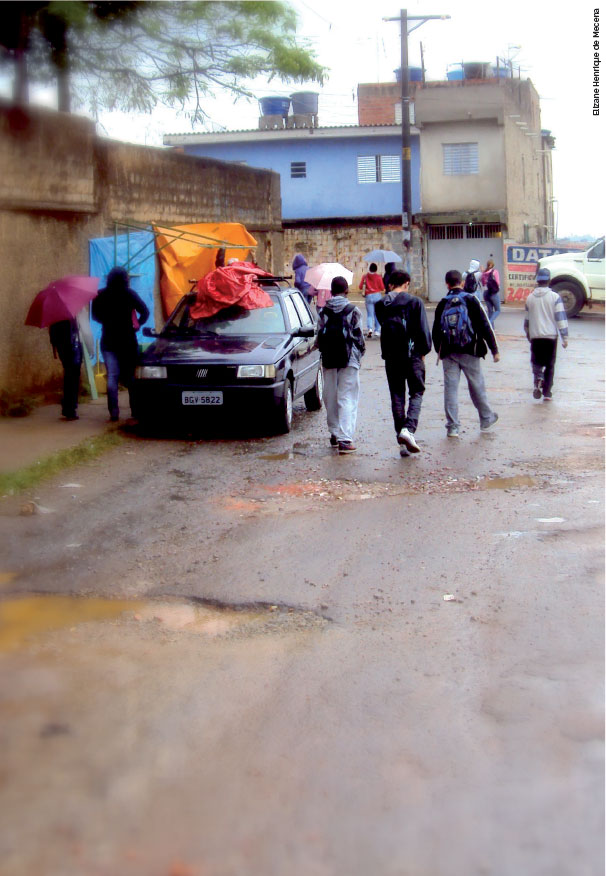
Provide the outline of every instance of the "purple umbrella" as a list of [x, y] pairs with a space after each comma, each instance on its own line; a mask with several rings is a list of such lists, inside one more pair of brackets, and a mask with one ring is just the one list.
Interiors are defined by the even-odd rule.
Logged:
[[24, 324], [43, 328], [60, 321], [71, 319], [96, 296], [100, 278], [84, 276], [67, 276], [51, 283], [36, 295], [31, 305]]

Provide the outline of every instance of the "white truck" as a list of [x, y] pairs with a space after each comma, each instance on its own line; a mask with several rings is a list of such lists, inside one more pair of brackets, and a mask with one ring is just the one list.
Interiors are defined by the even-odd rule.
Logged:
[[548, 268], [551, 274], [550, 287], [561, 295], [568, 317], [574, 316], [586, 305], [591, 307], [592, 302], [605, 302], [605, 240], [602, 236], [586, 251], [562, 253], [541, 258], [538, 263], [538, 268]]

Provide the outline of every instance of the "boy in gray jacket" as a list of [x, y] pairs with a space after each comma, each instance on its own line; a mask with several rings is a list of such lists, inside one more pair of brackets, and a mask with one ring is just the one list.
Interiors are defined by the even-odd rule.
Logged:
[[[365, 350], [361, 311], [347, 300], [348, 284], [345, 278], [339, 276], [332, 280], [331, 291], [332, 296], [320, 310], [318, 322], [319, 347], [321, 351], [324, 382], [324, 399], [331, 446], [338, 449], [340, 455], [357, 451], [354, 441], [360, 386], [359, 371]], [[345, 356], [341, 362], [340, 355]]]
[[543, 396], [544, 401], [550, 401], [552, 397], [552, 390], [557, 347], [557, 337], [559, 332], [564, 349], [568, 344], [568, 325], [564, 305], [560, 295], [549, 287], [550, 271], [545, 268], [540, 268], [536, 276], [537, 286], [526, 300], [524, 326], [524, 330], [531, 346], [531, 363], [534, 379], [533, 398], [539, 399]]

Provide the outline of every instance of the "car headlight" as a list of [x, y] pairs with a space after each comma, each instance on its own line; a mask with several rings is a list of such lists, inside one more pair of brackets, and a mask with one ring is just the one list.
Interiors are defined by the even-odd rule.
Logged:
[[237, 378], [274, 378], [276, 372], [275, 365], [240, 365], [237, 370]]
[[138, 366], [135, 371], [135, 375], [137, 379], [167, 379], [167, 370], [165, 366]]

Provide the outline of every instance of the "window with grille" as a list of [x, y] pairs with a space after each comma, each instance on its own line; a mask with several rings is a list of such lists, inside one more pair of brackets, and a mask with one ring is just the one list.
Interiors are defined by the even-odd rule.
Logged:
[[291, 162], [290, 166], [291, 170], [290, 174], [291, 178], [306, 178], [306, 162]]
[[501, 232], [501, 225], [498, 223], [476, 223], [478, 224], [466, 225], [461, 224], [453, 225], [432, 225], [428, 226], [429, 240], [454, 240], [491, 238], [500, 236]]
[[471, 142], [469, 143], [456, 143], [442, 144], [443, 154], [443, 173], [446, 175], [466, 175], [479, 173], [478, 142]]
[[358, 156], [357, 163], [357, 167], [358, 183], [362, 184], [369, 183], [396, 183], [401, 181], [400, 159], [400, 155], [376, 155], [374, 156]]

